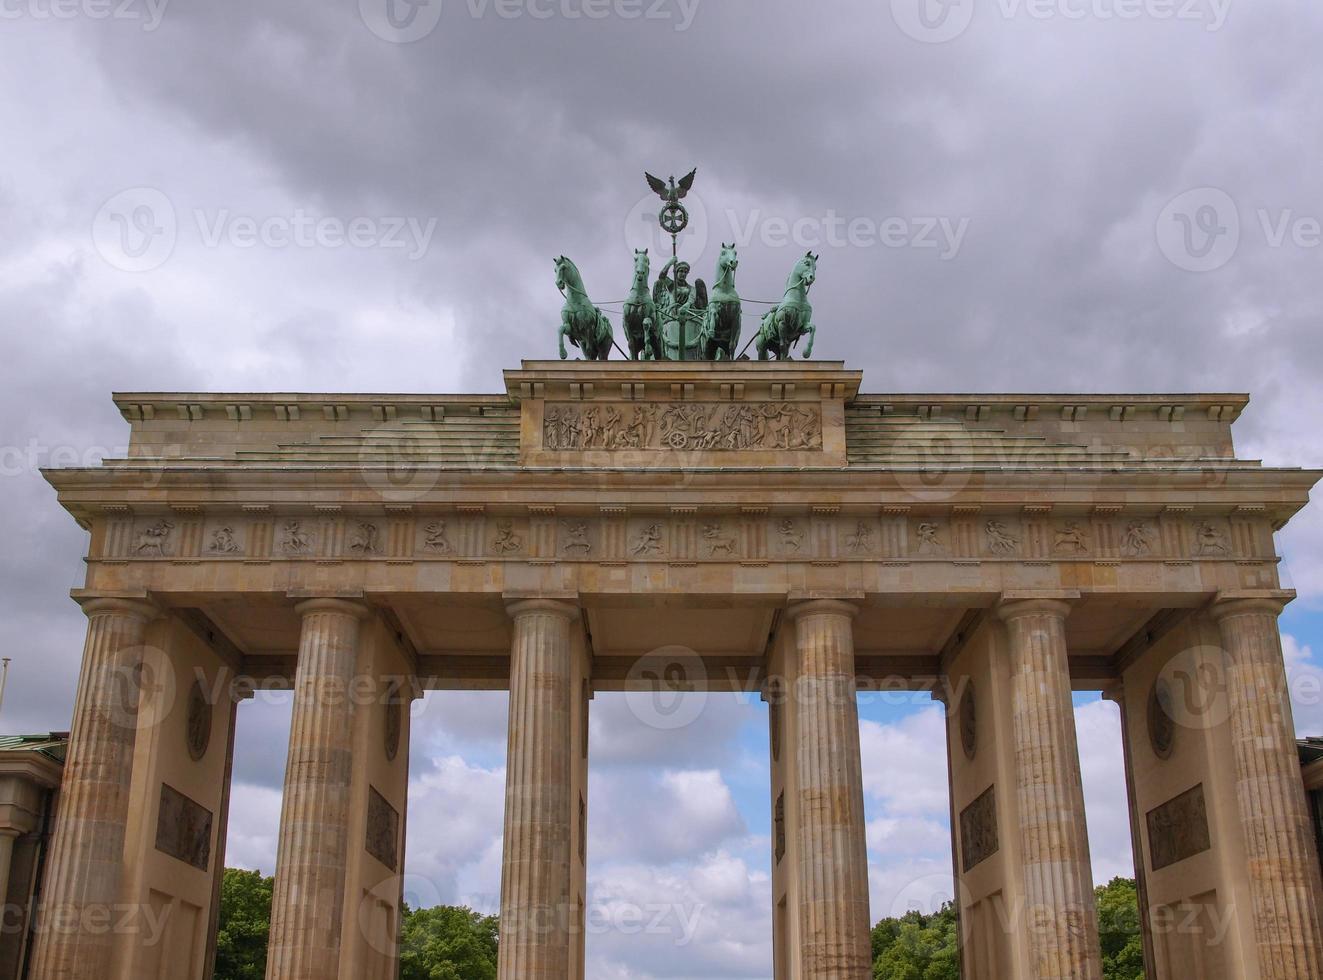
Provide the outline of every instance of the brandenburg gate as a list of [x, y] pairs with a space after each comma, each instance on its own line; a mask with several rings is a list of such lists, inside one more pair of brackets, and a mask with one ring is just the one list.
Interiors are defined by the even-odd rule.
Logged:
[[[1277, 621], [1292, 594], [1281, 587], [1273, 535], [1304, 505], [1318, 475], [1236, 458], [1230, 428], [1247, 401], [1240, 395], [868, 395], [842, 362], [609, 360], [526, 362], [493, 395], [117, 394], [115, 404], [132, 427], [129, 454], [99, 467], [48, 471], [61, 503], [90, 534], [85, 585], [73, 593], [89, 621], [65, 782], [46, 875], [33, 980], [190, 980], [211, 975], [237, 703], [256, 686], [288, 686], [294, 693], [267, 976], [280, 980], [383, 980], [396, 976], [408, 784], [410, 703], [428, 689], [510, 691], [500, 962], [501, 980], [578, 980], [583, 977], [589, 711], [596, 692], [670, 687], [758, 691], [769, 704], [775, 976], [780, 980], [863, 980], [870, 977], [869, 893], [856, 691], [890, 685], [931, 692], [945, 702], [955, 866], [965, 979], [1099, 978], [1102, 970], [1071, 693], [1097, 689], [1119, 703], [1149, 976], [1293, 980], [1323, 977], [1319, 867], [1299, 775]], [[148, 939], [137, 919], [164, 924]]]

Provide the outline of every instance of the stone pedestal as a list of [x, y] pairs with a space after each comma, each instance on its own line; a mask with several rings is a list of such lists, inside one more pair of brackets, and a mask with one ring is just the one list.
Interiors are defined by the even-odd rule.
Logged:
[[568, 980], [571, 946], [570, 927], [576, 916], [571, 904], [571, 850], [572, 654], [570, 628], [578, 615], [577, 607], [561, 602], [535, 599], [512, 603], [508, 609], [515, 622], [510, 667], [510, 698], [499, 970], [499, 980]]
[[33, 980], [103, 980], [109, 973], [115, 935], [111, 929], [86, 927], [86, 923], [112, 921], [121, 886], [143, 646], [147, 625], [158, 614], [151, 604], [134, 600], [97, 598], [83, 604], [89, 622], [60, 802], [41, 909], [42, 927], [32, 974]]
[[1320, 903], [1323, 899], [1319, 868], [1299, 767], [1292, 716], [1277, 622], [1284, 603], [1277, 598], [1233, 598], [1215, 603], [1212, 612], [1219, 625], [1228, 660], [1226, 670], [1237, 801], [1244, 830], [1261, 976], [1266, 980], [1301, 980], [1323, 976], [1323, 936], [1320, 931]]
[[1024, 885], [1026, 926], [1030, 937], [1032, 976], [1040, 980], [1098, 980], [1101, 976], [1100, 952], [1064, 623], [1071, 607], [1065, 602], [1048, 599], [1020, 599], [1001, 603], [997, 611], [1007, 624], [1012, 681], [1014, 764]]
[[301, 603], [302, 628], [278, 852], [267, 976], [270, 980], [331, 980], [339, 976], [348, 846], [354, 707], [350, 693], [356, 670], [360, 622], [368, 610], [358, 603], [334, 599], [316, 599]]
[[838, 601], [810, 601], [791, 607], [798, 658], [798, 679], [792, 692], [798, 717], [796, 744], [799, 896], [800, 976], [817, 980], [856, 980], [870, 971], [870, 938], [868, 872], [852, 625], [855, 607]]

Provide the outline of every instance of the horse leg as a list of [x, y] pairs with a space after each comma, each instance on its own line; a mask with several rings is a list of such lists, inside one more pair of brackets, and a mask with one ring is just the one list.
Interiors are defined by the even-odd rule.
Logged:
[[560, 359], [564, 360], [568, 358], [568, 353], [565, 344], [565, 336], [571, 335], [571, 318], [568, 310], [562, 311], [562, 324], [558, 339], [559, 341], [559, 353]]
[[812, 356], [813, 348], [816, 335], [816, 324], [810, 323], [806, 330], [809, 340], [805, 350], [804, 357], [809, 360]]

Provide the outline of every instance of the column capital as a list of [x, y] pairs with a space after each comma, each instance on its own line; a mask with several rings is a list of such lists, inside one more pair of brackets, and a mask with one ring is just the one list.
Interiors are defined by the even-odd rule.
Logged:
[[1002, 620], [1009, 622], [1031, 615], [1046, 615], [1064, 619], [1068, 617], [1073, 607], [1073, 602], [1080, 600], [1080, 592], [1073, 590], [1057, 590], [1040, 592], [1024, 591], [1011, 591], [1002, 594], [993, 609]]
[[311, 597], [299, 602], [294, 609], [302, 618], [317, 613], [336, 613], [360, 619], [365, 618], [370, 614], [370, 608], [361, 600], [337, 597]]
[[792, 602], [787, 609], [787, 615], [792, 622], [806, 615], [836, 615], [851, 618], [855, 617], [859, 611], [859, 607], [853, 603], [843, 599], [829, 598], [813, 598]]
[[163, 612], [159, 606], [144, 594], [140, 596], [110, 595], [100, 595], [81, 591], [73, 593], [73, 597], [88, 617], [99, 615], [118, 615], [137, 619], [144, 623], [148, 623], [163, 616]]
[[1288, 604], [1296, 598], [1295, 590], [1231, 590], [1218, 593], [1209, 609], [1211, 615], [1218, 622], [1237, 616], [1252, 614], [1266, 614], [1275, 617], [1280, 616]]
[[561, 616], [568, 622], [573, 622], [581, 615], [581, 609], [577, 604], [562, 598], [538, 597], [518, 597], [506, 596], [506, 608], [508, 613], [514, 620], [526, 615], [540, 613]]

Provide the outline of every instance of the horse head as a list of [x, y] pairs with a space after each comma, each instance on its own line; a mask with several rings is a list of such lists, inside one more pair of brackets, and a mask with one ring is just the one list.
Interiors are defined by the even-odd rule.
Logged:
[[792, 289], [801, 286], [807, 291], [816, 282], [817, 267], [819, 256], [809, 251], [804, 258], [799, 261], [795, 267], [788, 284], [788, 288]]
[[638, 250], [636, 248], [634, 255], [634, 266], [636, 279], [642, 279], [646, 281], [650, 273], [650, 259], [648, 249]]
[[722, 243], [717, 265], [717, 281], [732, 279], [739, 265], [736, 243], [728, 244]]

